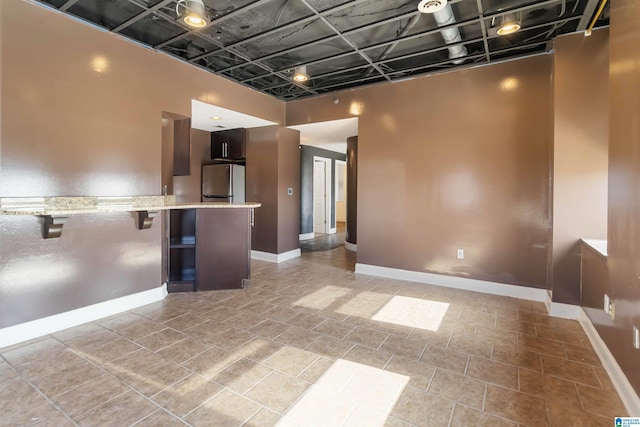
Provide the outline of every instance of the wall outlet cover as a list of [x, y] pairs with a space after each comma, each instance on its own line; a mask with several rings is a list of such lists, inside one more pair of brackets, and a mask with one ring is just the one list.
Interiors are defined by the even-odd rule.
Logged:
[[462, 249], [457, 249], [457, 259], [464, 259], [464, 250]]
[[287, 194], [290, 196], [293, 195], [293, 188], [288, 188], [287, 190]]

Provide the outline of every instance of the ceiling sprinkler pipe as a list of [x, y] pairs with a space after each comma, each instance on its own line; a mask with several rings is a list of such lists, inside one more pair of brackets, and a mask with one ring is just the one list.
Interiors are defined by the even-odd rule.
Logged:
[[[456, 24], [457, 22], [450, 4], [448, 4], [443, 8], [433, 13], [434, 18], [439, 27]], [[458, 28], [449, 28], [441, 30], [441, 34], [446, 44], [450, 44], [458, 42], [463, 42]], [[461, 44], [448, 47], [450, 59], [461, 58], [467, 56], [467, 50], [465, 46]], [[464, 59], [459, 59], [452, 61], [455, 64], [460, 64], [464, 62]]]

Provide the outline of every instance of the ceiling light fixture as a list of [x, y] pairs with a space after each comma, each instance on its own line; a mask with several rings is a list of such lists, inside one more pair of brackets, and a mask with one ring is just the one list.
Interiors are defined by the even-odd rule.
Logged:
[[418, 10], [422, 13], [434, 13], [443, 9], [447, 4], [447, 0], [421, 0], [418, 6]]
[[502, 15], [494, 19], [495, 26], [497, 27], [497, 34], [502, 36], [512, 34], [516, 32], [521, 29], [521, 19], [519, 13], [508, 14]]
[[[206, 13], [204, 3], [200, 0], [179, 0], [176, 5], [176, 14], [178, 19], [182, 19], [185, 24], [191, 27], [198, 28], [202, 28], [208, 25], [210, 21]], [[183, 8], [182, 12], [179, 11], [181, 5]]]
[[210, 116], [209, 119], [215, 121], [221, 120], [223, 118], [219, 116]]
[[293, 80], [297, 82], [304, 82], [309, 80], [309, 77], [306, 70], [306, 64], [295, 68], [295, 72], [293, 76]]

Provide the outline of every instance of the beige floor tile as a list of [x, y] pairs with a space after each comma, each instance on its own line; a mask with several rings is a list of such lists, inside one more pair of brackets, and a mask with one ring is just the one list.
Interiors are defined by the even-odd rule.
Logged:
[[279, 413], [284, 413], [304, 392], [309, 387], [309, 383], [286, 374], [275, 371], [274, 372], [246, 393], [247, 397]]
[[78, 364], [83, 361], [83, 358], [78, 355], [72, 350], [68, 348], [64, 348], [64, 349], [42, 358], [32, 359], [28, 361], [18, 360], [11, 361], [12, 366], [23, 375], [30, 379], [45, 376], [66, 368], [72, 365]]
[[131, 391], [114, 398], [99, 407], [93, 409], [79, 417], [77, 421], [80, 426], [130, 425], [144, 418], [159, 409], [148, 400], [136, 393]]
[[81, 356], [86, 358], [99, 365], [103, 365], [141, 349], [141, 347], [128, 339], [119, 337], [114, 340], [108, 341], [104, 345], [85, 349], [74, 349], [75, 352]]
[[406, 387], [392, 411], [392, 415], [417, 426], [437, 426], [448, 425], [450, 420], [454, 403], [423, 391], [418, 390], [412, 387]]
[[562, 342], [539, 337], [535, 337], [523, 334], [518, 334], [518, 348], [525, 350], [547, 354], [558, 357], [566, 358], [566, 356]]
[[585, 334], [574, 331], [570, 331], [548, 327], [540, 325], [536, 325], [537, 336], [542, 338], [555, 340], [570, 344], [582, 346], [582, 342], [581, 338]]
[[207, 378], [211, 378], [212, 377], [224, 369], [242, 358], [242, 356], [216, 346], [215, 346], [181, 364], [185, 367]]
[[566, 360], [543, 354], [541, 356], [543, 371], [544, 373], [566, 379], [572, 381], [596, 387], [600, 386], [599, 382], [595, 375], [595, 372], [592, 366], [576, 362]]
[[598, 356], [592, 348], [588, 347], [578, 346], [567, 344], [565, 344], [565, 350], [568, 360], [584, 363], [596, 366], [601, 368], [602, 365]]
[[211, 380], [228, 388], [240, 394], [244, 393], [274, 371], [270, 368], [246, 359], [241, 359], [223, 370], [212, 378]]
[[497, 345], [494, 345], [492, 360], [493, 360], [521, 367], [535, 371], [542, 372], [542, 365], [539, 353], [520, 349], [511, 346]]
[[535, 324], [521, 320], [515, 320], [511, 318], [506, 318], [498, 316], [496, 323], [496, 330], [504, 330], [516, 332], [532, 336], [536, 336], [536, 331]]
[[234, 350], [233, 353], [237, 355], [251, 360], [260, 363], [277, 353], [284, 348], [284, 345], [278, 342], [260, 337], [257, 337], [252, 340], [242, 345]]
[[409, 337], [411, 339], [425, 340], [429, 344], [434, 345], [445, 348], [448, 344], [453, 333], [449, 331], [438, 330], [440, 331], [430, 331], [426, 330], [414, 329], [411, 333]]
[[454, 333], [452, 336], [447, 348], [460, 352], [487, 358], [491, 358], [493, 343], [485, 338], [461, 335]]
[[504, 418], [523, 424], [533, 426], [543, 426], [548, 425], [546, 406], [545, 401], [542, 399], [488, 383], [485, 405], [485, 411]]
[[144, 320], [129, 327], [125, 329], [121, 329], [115, 330], [118, 334], [124, 337], [134, 341], [162, 330], [167, 327], [162, 324], [147, 320]]
[[518, 315], [518, 319], [528, 322], [552, 328], [561, 329], [578, 333], [582, 333], [583, 331], [579, 323], [575, 320], [552, 317], [547, 314], [519, 310]]
[[385, 413], [370, 407], [362, 405], [357, 405], [344, 422], [343, 427], [359, 427], [364, 426], [379, 427], [383, 427], [387, 420], [387, 414]]
[[105, 328], [93, 322], [84, 324], [70, 328], [51, 334], [55, 339], [64, 343], [87, 335], [91, 335], [99, 332]]
[[357, 345], [349, 351], [343, 358], [343, 359], [363, 364], [380, 369], [384, 368], [392, 356], [391, 354], [384, 351], [380, 351]]
[[130, 388], [120, 381], [107, 374], [102, 375], [76, 388], [70, 390], [52, 399], [65, 413], [74, 418], [85, 413], [130, 390]]
[[156, 353], [166, 359], [178, 363], [182, 363], [202, 353], [213, 346], [212, 345], [192, 337], [187, 337], [187, 338], [167, 347], [166, 347]]
[[299, 313], [298, 311], [285, 307], [276, 306], [270, 310], [263, 314], [267, 317], [267, 318], [281, 322], [286, 322], [292, 318]]
[[488, 341], [494, 344], [494, 346], [500, 346], [516, 348], [517, 344], [517, 332], [504, 330], [500, 329], [488, 329], [483, 327], [479, 327], [476, 332], [475, 337], [482, 340]]
[[259, 411], [261, 408], [258, 404], [228, 390], [224, 390], [213, 398], [206, 402], [186, 417], [185, 420], [190, 424], [197, 427], [201, 426], [210, 427], [215, 422], [215, 427], [237, 427], [241, 425]]
[[69, 421], [52, 405], [23, 379], [17, 376], [16, 378], [3, 382], [0, 388], [0, 424], [10, 426], [21, 426], [37, 424], [46, 425], [72, 425]]
[[111, 372], [122, 381], [138, 391], [148, 397], [153, 395], [159, 392], [189, 375], [189, 371], [181, 366], [171, 362], [163, 361], [160, 363], [136, 370], [115, 370]]
[[279, 424], [283, 416], [279, 414], [266, 408], [263, 408], [244, 424], [243, 423], [243, 427], [273, 427]]
[[288, 346], [272, 356], [263, 363], [272, 368], [293, 376], [298, 376], [315, 361], [320, 357], [313, 353], [293, 347]]
[[471, 426], [484, 427], [517, 427], [517, 423], [503, 419], [475, 409], [464, 406], [456, 403], [451, 423], [451, 427], [467, 427]]
[[478, 379], [506, 387], [516, 390], [518, 389], [518, 369], [514, 366], [474, 356], [471, 356], [468, 366], [466, 375]]
[[165, 389], [161, 392], [153, 396], [152, 400], [180, 417], [183, 417], [209, 399], [223, 390], [220, 386], [209, 381], [197, 375], [192, 375]]
[[18, 375], [17, 371], [14, 370], [9, 364], [5, 362], [0, 359], [0, 383], [4, 383], [4, 382], [17, 377]]
[[103, 371], [94, 365], [86, 361], [83, 361], [78, 364], [69, 366], [63, 369], [42, 377], [35, 378], [33, 382], [41, 391], [50, 397], [56, 396], [92, 380], [103, 374]]
[[600, 382], [601, 386], [601, 388], [607, 391], [614, 392], [616, 392], [615, 386], [613, 384], [608, 374], [604, 368], [599, 367], [595, 367], [594, 369], [596, 373], [596, 375]]
[[599, 389], [578, 384], [577, 388], [585, 410], [590, 413], [610, 418], [621, 416], [629, 416], [622, 402], [617, 394]]
[[305, 349], [316, 354], [328, 357], [339, 358], [345, 355], [350, 349], [354, 347], [352, 343], [323, 335]]
[[438, 368], [428, 389], [429, 392], [440, 396], [481, 410], [483, 405], [486, 383], [482, 381], [477, 380], [442, 369]]
[[135, 424], [133, 425], [136, 427], [174, 427], [187, 426], [184, 422], [167, 412], [159, 408], [158, 410]]
[[563, 403], [571, 407], [581, 408], [581, 404], [578, 395], [575, 383], [555, 377], [523, 369], [519, 369], [520, 387], [520, 391], [524, 393], [529, 394], [559, 403]]
[[299, 313], [293, 317], [288, 320], [287, 323], [294, 326], [306, 329], [312, 329], [314, 328], [326, 320], [326, 318], [314, 314], [304, 313]]
[[322, 334], [305, 329], [293, 326], [293, 327], [277, 337], [275, 340], [282, 343], [297, 347], [302, 349], [305, 348], [322, 336]]
[[238, 329], [232, 328], [210, 338], [209, 337], [209, 342], [220, 347], [228, 349], [234, 349], [242, 345], [255, 338], [255, 334], [240, 330]]
[[296, 425], [308, 427], [315, 427], [338, 426], [345, 422], [357, 405], [345, 399], [341, 399], [334, 393], [319, 387], [313, 387], [287, 412], [286, 417], [292, 420]]
[[613, 418], [605, 418], [571, 407], [566, 406], [561, 403], [549, 402], [549, 413], [551, 421], [550, 425], [554, 427], [579, 426], [584, 427], [614, 427]]
[[212, 321], [217, 322], [222, 322], [231, 318], [232, 318], [238, 314], [237, 309], [223, 305], [212, 310], [204, 313], [201, 315]]
[[176, 330], [169, 328], [167, 328], [147, 336], [136, 341], [136, 343], [152, 351], [156, 352], [162, 349], [185, 339], [189, 337], [188, 336]]
[[406, 338], [393, 335], [390, 335], [380, 348], [380, 350], [388, 352], [396, 356], [402, 357], [407, 359], [416, 360], [421, 356], [424, 350], [427, 345], [427, 341], [425, 339], [415, 338]]
[[406, 326], [383, 322], [379, 322], [375, 329], [381, 332], [399, 336], [400, 337], [407, 338], [413, 332], [414, 328]]
[[467, 365], [468, 358], [467, 354], [454, 351], [442, 348], [432, 345], [428, 345], [426, 349], [420, 358], [420, 362], [426, 363], [433, 366], [443, 368], [460, 374], [464, 373]]
[[164, 325], [170, 328], [174, 329], [178, 331], [183, 332], [188, 329], [201, 324], [209, 320], [205, 317], [200, 315], [196, 315], [191, 313], [188, 313], [172, 319], [164, 323]]
[[426, 390], [435, 372], [436, 368], [426, 364], [394, 356], [385, 367], [384, 369], [389, 371], [410, 377], [409, 384], [414, 387], [423, 391]]
[[411, 427], [411, 424], [400, 419], [396, 417], [390, 416], [388, 416], [385, 422], [384, 427]]
[[389, 334], [358, 326], [346, 335], [345, 339], [360, 345], [376, 349], [389, 337]]
[[335, 360], [328, 358], [322, 356], [314, 362], [301, 373], [297, 377], [309, 383], [315, 383], [333, 364]]
[[344, 338], [348, 334], [355, 328], [355, 325], [346, 324], [332, 319], [328, 319], [313, 329], [314, 331], [330, 336], [340, 339]]

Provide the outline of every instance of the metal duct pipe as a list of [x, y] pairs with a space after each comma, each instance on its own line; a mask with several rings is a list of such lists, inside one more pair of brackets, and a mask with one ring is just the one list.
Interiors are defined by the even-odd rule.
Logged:
[[[456, 24], [457, 22], [450, 4], [446, 4], [442, 9], [433, 12], [434, 19], [439, 27]], [[444, 40], [447, 44], [459, 42], [463, 42], [458, 28], [449, 28], [441, 30], [441, 34]], [[468, 55], [466, 47], [461, 44], [448, 47], [450, 59], [461, 58]], [[460, 64], [464, 62], [464, 59], [459, 59], [452, 61], [455, 64]]]

